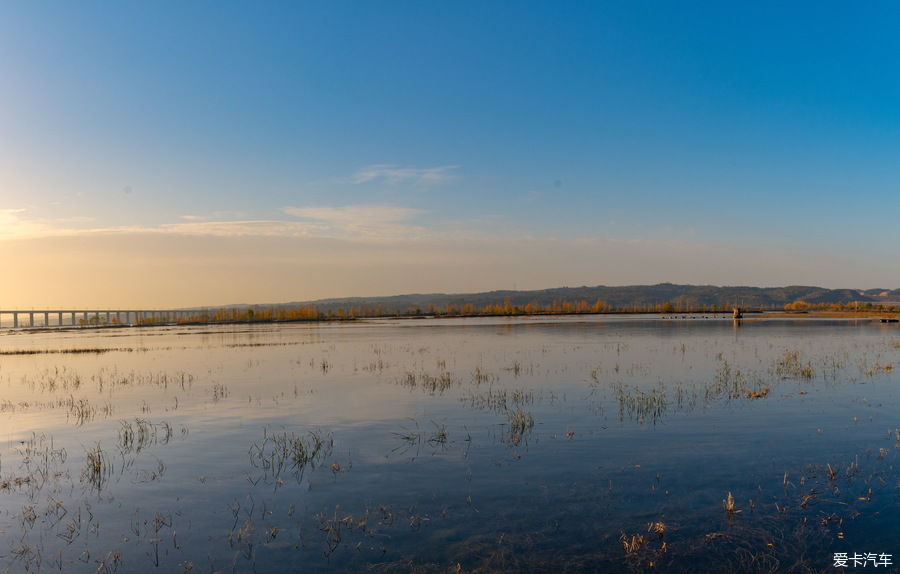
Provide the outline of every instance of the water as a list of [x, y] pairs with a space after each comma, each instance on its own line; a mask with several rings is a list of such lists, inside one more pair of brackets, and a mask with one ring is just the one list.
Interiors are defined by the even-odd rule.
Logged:
[[832, 571], [835, 552], [890, 554], [896, 563], [900, 549], [900, 415], [900, 329], [868, 321], [670, 320], [658, 317], [463, 319], [75, 331], [0, 335], [0, 570], [46, 572], [492, 572], [697, 571], [776, 572]]

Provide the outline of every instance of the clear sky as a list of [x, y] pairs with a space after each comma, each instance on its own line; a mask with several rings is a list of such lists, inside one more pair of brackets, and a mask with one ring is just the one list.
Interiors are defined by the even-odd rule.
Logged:
[[660, 282], [900, 288], [900, 3], [554, 2], [30, 2], [13, 0], [0, 5], [0, 307], [89, 306], [171, 306], [302, 300], [319, 297]]

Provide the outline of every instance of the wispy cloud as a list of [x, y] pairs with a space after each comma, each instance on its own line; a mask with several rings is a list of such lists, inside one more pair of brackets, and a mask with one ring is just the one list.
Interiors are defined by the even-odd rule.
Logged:
[[318, 223], [327, 227], [330, 231], [342, 235], [374, 237], [374, 236], [387, 237], [409, 236], [424, 233], [425, 228], [410, 224], [409, 221], [422, 214], [422, 210], [412, 208], [376, 205], [353, 205], [340, 207], [286, 207], [282, 209], [288, 215]]
[[[343, 206], [290, 206], [281, 208], [284, 217], [254, 219], [238, 212], [217, 211], [208, 214], [180, 215], [172, 220], [149, 224], [105, 225], [88, 217], [42, 218], [31, 216], [29, 209], [0, 209], [0, 240], [58, 237], [148, 235], [240, 237], [330, 238], [360, 242], [379, 243], [390, 242], [492, 240], [538, 237], [553, 239], [545, 234], [535, 234], [526, 226], [500, 215], [485, 214], [461, 219], [439, 218], [422, 209], [391, 205], [356, 204]], [[681, 237], [690, 239], [695, 234], [676, 229], [643, 230], [639, 238], [662, 240]]]
[[248, 218], [245, 213], [237, 211], [216, 211], [206, 214], [187, 214], [179, 216], [180, 219], [187, 221], [228, 221], [244, 219]]
[[0, 214], [0, 240], [49, 237], [136, 234], [159, 234], [230, 237], [249, 236], [274, 237], [305, 237], [327, 233], [331, 227], [322, 223], [278, 220], [253, 220], [207, 221], [207, 216], [196, 216], [180, 217], [188, 221], [173, 223], [162, 223], [158, 225], [88, 226], [93, 220], [87, 217], [75, 217], [56, 219], [28, 218], [26, 210], [21, 209], [1, 209]]
[[196, 221], [185, 223], [162, 224], [154, 227], [124, 227], [93, 230], [97, 233], [147, 233], [204, 236], [235, 237], [249, 236], [266, 237], [309, 237], [321, 234], [327, 230], [327, 226], [304, 222], [273, 220], [243, 220], [241, 221]]
[[423, 168], [405, 167], [389, 164], [377, 164], [365, 167], [354, 174], [351, 179], [352, 183], [359, 184], [376, 181], [382, 181], [392, 184], [407, 182], [422, 185], [431, 185], [445, 182], [453, 177], [453, 172], [460, 166], [450, 165]]
[[21, 209], [0, 209], [0, 239], [6, 239], [35, 236], [45, 234], [53, 230], [51, 226], [44, 222], [23, 217], [25, 210]]
[[44, 219], [29, 217], [25, 209], [0, 209], [0, 240], [69, 236], [144, 234], [161, 234], [195, 236], [240, 237], [248, 236], [267, 237], [337, 237], [345, 239], [393, 239], [424, 236], [428, 230], [411, 222], [424, 211], [412, 208], [377, 205], [352, 205], [340, 207], [323, 206], [285, 207], [282, 211], [291, 218], [279, 219], [235, 219], [227, 217], [242, 214], [218, 212], [207, 215], [180, 215], [178, 221], [147, 225], [104, 226], [90, 225], [91, 218], [74, 217], [59, 219]]
[[83, 225], [93, 221], [92, 217], [76, 216], [61, 218], [39, 218], [27, 217], [27, 209], [0, 209], [0, 239], [9, 239], [53, 235], [60, 235], [59, 231], [73, 225]]

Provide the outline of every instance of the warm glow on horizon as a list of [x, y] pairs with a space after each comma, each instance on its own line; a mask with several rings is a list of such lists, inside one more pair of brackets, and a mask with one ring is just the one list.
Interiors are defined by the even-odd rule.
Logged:
[[[900, 208], [895, 59], [872, 56], [894, 53], [900, 41], [889, 21], [865, 10], [833, 20], [827, 11], [663, 4], [650, 11], [611, 5], [502, 7], [488, 4], [473, 10], [441, 5], [285, 5], [93, 3], [10, 3], [0, 14], [0, 194], [0, 307], [161, 307], [297, 301], [334, 297], [674, 282], [696, 284], [894, 289], [900, 287], [896, 250], [900, 229], [890, 218]], [[793, 21], [810, 25], [805, 35], [796, 35]]]
[[[673, 240], [633, 241], [580, 238], [569, 239], [480, 237], [448, 239], [444, 237], [338, 237], [299, 235], [288, 234], [202, 233], [131, 231], [82, 231], [68, 235], [0, 240], [0, 259], [13, 271], [4, 278], [0, 308], [167, 308], [232, 304], [277, 303], [349, 296], [376, 296], [415, 293], [452, 293], [510, 289], [538, 289], [561, 286], [643, 284], [657, 283], [661, 277], [676, 283], [777, 285], [777, 277], [796, 277], [794, 284], [822, 284], [828, 282], [828, 265], [835, 257], [812, 253], [749, 250]], [[841, 263], [845, 269], [865, 273], [866, 261], [847, 259]], [[697, 272], [696, 260], [714, 266], [713, 272]]]

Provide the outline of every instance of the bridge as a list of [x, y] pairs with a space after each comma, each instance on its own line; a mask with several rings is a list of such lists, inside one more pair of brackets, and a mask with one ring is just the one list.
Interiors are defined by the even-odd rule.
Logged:
[[37, 310], [0, 310], [0, 328], [40, 328], [82, 326], [121, 325], [133, 325], [147, 322], [160, 323], [172, 323], [197, 315], [198, 311], [178, 310], [95, 309], [59, 309]]

